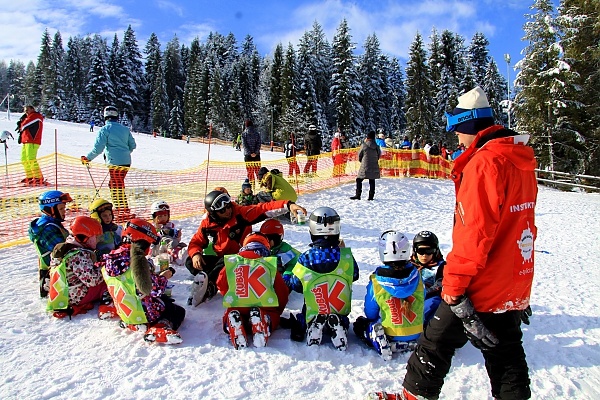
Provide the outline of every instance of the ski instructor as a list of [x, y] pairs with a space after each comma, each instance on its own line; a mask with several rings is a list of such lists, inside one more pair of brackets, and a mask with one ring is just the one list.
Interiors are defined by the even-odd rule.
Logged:
[[104, 108], [104, 113], [105, 125], [98, 131], [93, 148], [87, 155], [81, 157], [82, 163], [86, 165], [104, 151], [104, 158], [109, 170], [110, 177], [109, 182], [111, 197], [115, 206], [114, 214], [115, 216], [115, 222], [122, 222], [130, 219], [131, 215], [125, 192], [125, 177], [131, 164], [131, 153], [136, 147], [136, 143], [129, 129], [118, 122], [119, 113], [117, 108], [111, 105]]
[[468, 341], [481, 350], [491, 385], [491, 394], [494, 399], [529, 399], [531, 395], [528, 367], [522, 341], [521, 322], [529, 323], [530, 310], [529, 306], [534, 267], [534, 241], [537, 234], [534, 217], [537, 194], [537, 185], [534, 169], [536, 165], [533, 149], [526, 145], [530, 135], [522, 135], [496, 124], [487, 98], [480, 86], [458, 97], [458, 104], [451, 114], [447, 114], [447, 131], [456, 131], [459, 143], [464, 143], [467, 149], [463, 155], [456, 160], [452, 174], [456, 189], [456, 203], [453, 232], [453, 248], [448, 256], [443, 276], [442, 302], [425, 330], [408, 362], [402, 399], [438, 399], [456, 349], [463, 347]]

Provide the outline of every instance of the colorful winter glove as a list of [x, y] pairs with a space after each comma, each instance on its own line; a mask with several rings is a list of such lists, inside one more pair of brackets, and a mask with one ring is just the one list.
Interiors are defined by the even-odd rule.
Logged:
[[530, 306], [527, 307], [527, 308], [521, 311], [521, 313], [520, 317], [522, 322], [527, 325], [530, 325], [530, 318], [532, 315], [532, 311]]
[[500, 342], [493, 333], [487, 329], [476, 313], [473, 304], [467, 297], [463, 297], [459, 303], [454, 305], [450, 305], [451, 309], [457, 317], [461, 319], [464, 327], [465, 332], [468, 338], [475, 347], [482, 350], [486, 350], [494, 347]]
[[90, 160], [85, 156], [81, 156], [81, 161], [83, 165], [86, 165], [90, 163]]

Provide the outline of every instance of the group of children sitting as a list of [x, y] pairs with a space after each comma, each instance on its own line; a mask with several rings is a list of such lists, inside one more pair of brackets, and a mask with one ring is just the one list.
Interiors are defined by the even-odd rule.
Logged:
[[[182, 266], [187, 256], [185, 245], [181, 243], [181, 233], [170, 220], [170, 207], [162, 200], [151, 205], [153, 223], [137, 217], [126, 223], [124, 229], [113, 222], [112, 204], [100, 198], [90, 205], [90, 216], [78, 216], [72, 221], [69, 233], [63, 226], [66, 204], [72, 200], [66, 192], [48, 191], [39, 197], [41, 216], [30, 223], [29, 235], [40, 255], [40, 295], [48, 298], [48, 309], [57, 317], [71, 316], [91, 310], [96, 302], [100, 302], [99, 317], [103, 319], [119, 316], [121, 327], [143, 332], [145, 341], [172, 344], [183, 342], [177, 331], [187, 312], [168, 295], [168, 281], [176, 271], [170, 264], [155, 266], [155, 258], [168, 253], [170, 262]], [[237, 254], [226, 255], [216, 283], [218, 291], [223, 295], [223, 328], [236, 349], [248, 346], [250, 333], [255, 347], [266, 346], [272, 330], [280, 327], [290, 329], [292, 340], [306, 342], [308, 346], [321, 344], [324, 335], [329, 337], [335, 348], [342, 351], [347, 349], [353, 284], [359, 277], [359, 268], [350, 250], [340, 238], [340, 216], [331, 207], [319, 207], [310, 214], [308, 221], [311, 244], [307, 251], [300, 253], [284, 240], [284, 226], [278, 219], [266, 219], [258, 230], [245, 237]], [[380, 234], [378, 245], [381, 264], [370, 277], [364, 303], [364, 315], [353, 322], [353, 331], [367, 345], [374, 348], [386, 360], [390, 360], [393, 353], [411, 350], [440, 302], [441, 282], [444, 262], [436, 235], [428, 231], [419, 232], [411, 242], [402, 232], [390, 230]], [[304, 296], [302, 312], [283, 317], [290, 293], [296, 291]]]

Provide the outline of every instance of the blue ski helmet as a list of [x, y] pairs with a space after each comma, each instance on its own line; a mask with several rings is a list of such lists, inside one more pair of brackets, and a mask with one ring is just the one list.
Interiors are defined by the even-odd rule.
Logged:
[[53, 190], [45, 192], [39, 196], [39, 207], [41, 211], [45, 211], [46, 206], [51, 208], [59, 204], [63, 203], [67, 203], [73, 201], [70, 195], [57, 190]]

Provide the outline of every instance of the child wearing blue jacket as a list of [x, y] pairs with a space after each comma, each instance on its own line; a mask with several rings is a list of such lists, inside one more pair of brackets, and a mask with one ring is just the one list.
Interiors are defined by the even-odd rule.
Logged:
[[413, 239], [413, 251], [410, 261], [419, 271], [423, 281], [425, 292], [425, 299], [424, 322], [425, 324], [432, 318], [441, 302], [441, 295], [443, 272], [444, 266], [446, 263], [439, 247], [439, 241], [436, 235], [430, 231], [425, 230], [418, 233]]
[[353, 326], [354, 333], [370, 347], [374, 347], [385, 361], [391, 360], [393, 352], [411, 350], [423, 331], [425, 294], [423, 281], [417, 268], [410, 261], [410, 242], [403, 233], [392, 230], [387, 230], [380, 236], [378, 245], [380, 258], [384, 265], [377, 268], [370, 277], [365, 298], [364, 309], [366, 317], [358, 317]]
[[359, 269], [350, 249], [343, 246], [340, 242], [340, 218], [336, 211], [329, 207], [319, 207], [311, 213], [308, 223], [312, 242], [311, 248], [299, 256], [297, 264], [292, 270], [293, 275], [284, 275], [284, 279], [290, 288], [296, 292], [303, 293], [305, 301], [302, 312], [298, 314], [292, 324], [292, 340], [303, 341], [306, 333], [306, 341], [308, 346], [321, 344], [323, 333], [328, 333], [336, 350], [345, 351], [347, 348], [347, 332], [349, 325], [348, 313], [350, 313], [352, 293], [352, 283], [359, 278]]

